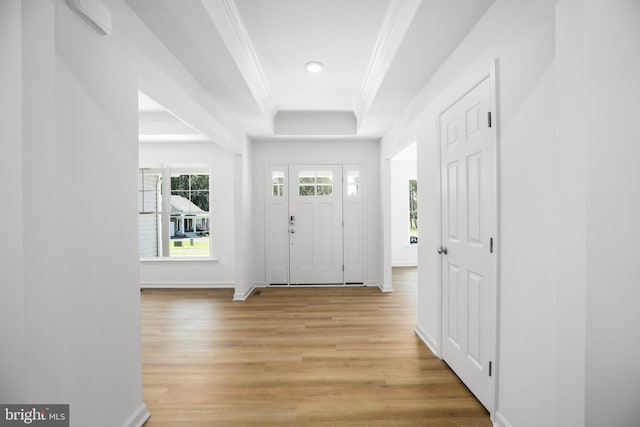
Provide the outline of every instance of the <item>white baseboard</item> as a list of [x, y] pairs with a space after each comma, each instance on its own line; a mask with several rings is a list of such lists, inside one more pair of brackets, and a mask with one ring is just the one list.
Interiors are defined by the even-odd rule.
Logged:
[[252, 286], [256, 288], [267, 288], [268, 286], [269, 285], [265, 282], [259, 281], [253, 283]]
[[495, 415], [494, 426], [497, 427], [512, 427], [512, 426], [500, 412], [496, 412]]
[[385, 286], [382, 282], [378, 281], [368, 281], [366, 285], [368, 287], [378, 287], [381, 291], [385, 293], [389, 293], [393, 292], [393, 288], [391, 284]]
[[384, 293], [392, 293], [394, 290], [392, 286], [393, 285], [381, 285], [383, 286], [379, 286], [380, 290]]
[[417, 267], [417, 263], [413, 262], [392, 262], [392, 267]]
[[146, 404], [142, 403], [131, 416], [127, 419], [123, 425], [123, 427], [140, 427], [148, 420], [151, 415], [147, 408]]
[[434, 355], [440, 359], [442, 358], [438, 350], [438, 346], [434, 339], [427, 333], [417, 324], [416, 325], [414, 330], [416, 334], [424, 343], [430, 350]]
[[236, 290], [233, 297], [233, 301], [245, 301], [251, 294], [255, 289], [257, 284], [253, 283], [252, 283], [250, 287], [243, 293], [239, 293], [237, 289]]
[[141, 282], [140, 285], [141, 288], [183, 288], [208, 289], [212, 288], [214, 289], [218, 288], [223, 289], [234, 288], [235, 284], [231, 282]]

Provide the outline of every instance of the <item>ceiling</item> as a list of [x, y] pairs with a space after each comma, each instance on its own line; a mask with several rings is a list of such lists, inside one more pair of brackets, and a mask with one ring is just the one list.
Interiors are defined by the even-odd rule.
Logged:
[[[365, 75], [389, 1], [382, 0], [235, 0], [241, 18], [245, 24], [270, 90], [272, 100], [276, 110], [353, 110], [356, 106]], [[317, 60], [325, 64], [323, 71], [315, 74], [306, 71], [305, 62]]]
[[392, 161], [407, 162], [417, 162], [417, 143], [414, 141], [392, 157], [391, 158]]
[[[166, 0], [125, 0], [137, 14], [221, 107], [252, 137], [269, 139], [279, 134], [300, 137], [337, 136], [344, 138], [379, 138], [396, 122], [402, 112], [495, 0]], [[325, 68], [316, 74], [306, 71], [305, 63], [313, 60], [322, 62]], [[153, 118], [161, 114], [148, 109], [142, 113], [149, 123], [145, 127], [149, 134], [153, 133]]]

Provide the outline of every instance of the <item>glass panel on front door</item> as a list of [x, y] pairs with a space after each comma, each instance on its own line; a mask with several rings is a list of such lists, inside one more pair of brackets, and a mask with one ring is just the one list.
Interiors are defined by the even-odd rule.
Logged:
[[316, 174], [316, 195], [331, 195], [333, 191], [333, 175], [331, 171], [317, 171]]
[[325, 196], [333, 194], [333, 171], [300, 171], [298, 175], [299, 189], [299, 196]]
[[300, 171], [298, 177], [299, 175], [299, 196], [311, 196], [315, 195], [315, 171]]

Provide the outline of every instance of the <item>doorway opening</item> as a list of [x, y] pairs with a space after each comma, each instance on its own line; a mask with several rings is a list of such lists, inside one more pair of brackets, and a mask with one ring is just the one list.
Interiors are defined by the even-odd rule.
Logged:
[[418, 261], [417, 248], [419, 240], [418, 231], [418, 209], [419, 203], [417, 173], [417, 145], [415, 141], [392, 157], [390, 162], [391, 194], [391, 207], [390, 211], [391, 227], [391, 261], [393, 267], [416, 267]]

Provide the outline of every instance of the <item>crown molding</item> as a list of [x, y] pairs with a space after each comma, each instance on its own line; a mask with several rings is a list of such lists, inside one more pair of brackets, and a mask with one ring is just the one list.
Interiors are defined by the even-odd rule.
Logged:
[[387, 9], [362, 85], [358, 102], [355, 111], [359, 125], [363, 122], [364, 117], [372, 103], [397, 52], [418, 8], [422, 0], [391, 0]]
[[245, 25], [234, 0], [201, 0], [210, 18], [218, 30], [224, 42], [232, 56], [263, 114], [272, 120], [276, 112], [265, 76]]
[[288, 142], [303, 143], [308, 142], [312, 143], [319, 142], [333, 142], [344, 143], [359, 142], [376, 144], [380, 143], [381, 138], [377, 136], [341, 135], [277, 135], [269, 136], [265, 135], [263, 136], [256, 136], [250, 137], [251, 142], [256, 143], [275, 143]]

